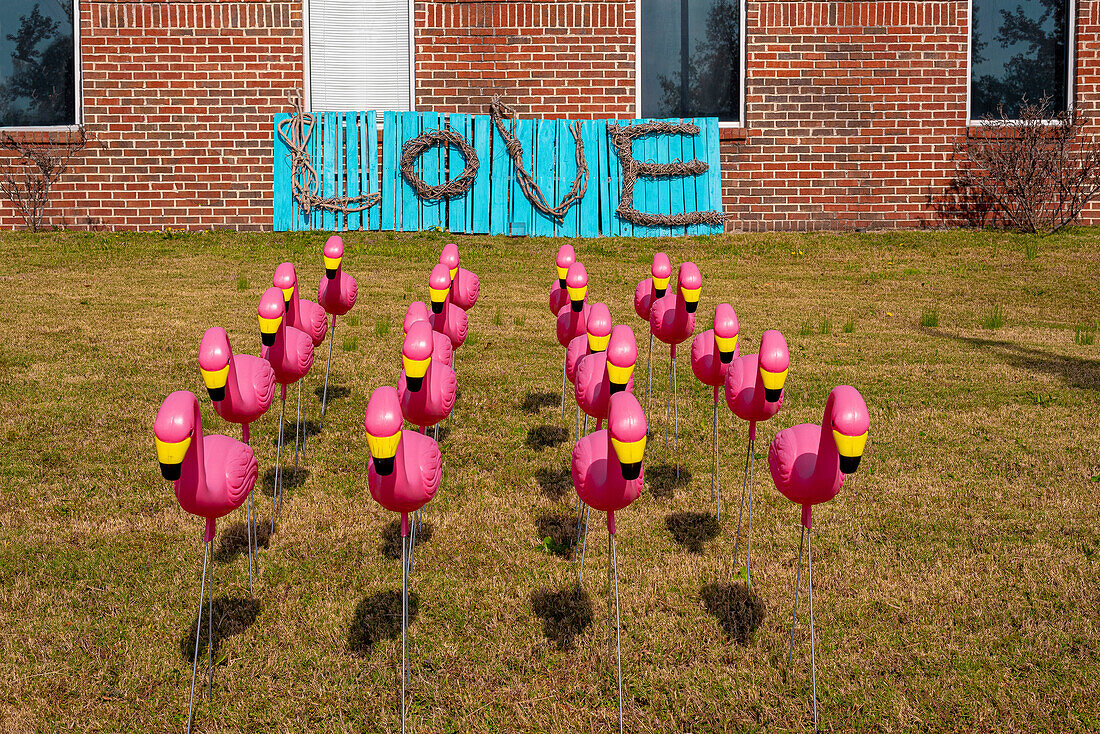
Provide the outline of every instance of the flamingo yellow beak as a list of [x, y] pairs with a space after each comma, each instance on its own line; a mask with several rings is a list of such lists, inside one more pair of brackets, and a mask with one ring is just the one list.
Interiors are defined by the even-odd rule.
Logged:
[[557, 270], [559, 285], [562, 288], [566, 288], [566, 280], [568, 269], [567, 267], [557, 266]]
[[659, 298], [664, 296], [667, 290], [670, 279], [670, 276], [661, 278], [655, 277], [652, 278], [655, 295]]
[[267, 318], [263, 316], [258, 316], [262, 345], [269, 347], [275, 343], [275, 338], [282, 321], [282, 317]]
[[765, 391], [765, 400], [772, 403], [777, 402], [781, 399], [782, 392], [789, 370], [785, 369], [781, 372], [770, 372], [760, 367], [760, 371]]
[[833, 429], [833, 435], [840, 457], [840, 471], [845, 474], [853, 474], [857, 469], [861, 458], [864, 452], [868, 436], [868, 431], [858, 436], [849, 436]]
[[584, 302], [587, 292], [587, 285], [584, 286], [574, 287], [567, 286], [567, 290], [572, 307], [572, 311], [577, 312], [582, 312]]
[[610, 340], [610, 333], [606, 335], [600, 336], [589, 333], [587, 335], [589, 350], [592, 353], [605, 351]]
[[367, 437], [369, 448], [376, 471], [381, 476], [388, 476], [394, 471], [395, 458], [401, 435], [401, 431], [399, 430], [390, 436], [376, 436], [368, 432]]
[[432, 312], [438, 314], [442, 313], [444, 304], [448, 295], [449, 289], [445, 288], [435, 288], [429, 287]]
[[721, 364], [728, 364], [732, 362], [733, 356], [736, 350], [739, 335], [735, 335], [731, 337], [721, 337], [716, 335], [715, 340]]
[[607, 361], [606, 366], [610, 388], [610, 393], [612, 395], [625, 389], [631, 378], [635, 365], [633, 364], [624, 367], [615, 365]]
[[641, 471], [642, 460], [646, 443], [646, 436], [634, 442], [625, 442], [612, 438], [611, 440], [613, 449], [619, 462], [624, 480], [632, 480], [637, 479]]
[[170, 481], [176, 481], [181, 477], [182, 463], [188, 451], [191, 443], [190, 436], [181, 441], [173, 443], [163, 441], [155, 437], [155, 444], [161, 471], [164, 479]]
[[402, 360], [408, 389], [413, 392], [417, 392], [421, 389], [423, 381], [431, 361], [430, 357], [418, 360], [403, 355]]
[[692, 289], [684, 287], [681, 287], [681, 292], [685, 301], [685, 305], [687, 313], [695, 313], [700, 298], [701, 288], [696, 288]]
[[283, 295], [284, 299], [284, 306], [286, 310], [288, 310], [293, 296], [294, 291], [294, 287], [292, 286], [288, 288], [282, 288]]
[[455, 278], [457, 274], [459, 268], [457, 266], [453, 268], [450, 268], [449, 273], [452, 282]]
[[323, 257], [326, 273], [326, 278], [331, 280], [335, 278], [341, 263], [342, 258], [338, 257], [334, 258], [325, 256]]
[[228, 362], [225, 367], [219, 370], [207, 370], [200, 368], [202, 377], [209, 394], [211, 401], [218, 402], [225, 399], [225, 392], [229, 368]]

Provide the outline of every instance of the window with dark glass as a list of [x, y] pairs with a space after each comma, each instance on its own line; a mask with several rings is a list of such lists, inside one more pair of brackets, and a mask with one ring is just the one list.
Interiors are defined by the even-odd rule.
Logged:
[[74, 0], [0, 0], [0, 127], [73, 125], [77, 123], [75, 93]]
[[1037, 103], [1048, 97], [1052, 113], [1067, 110], [1069, 83], [1069, 0], [972, 0], [971, 59], [971, 119], [1003, 115], [1010, 119], [1016, 117], [1023, 102]]
[[741, 0], [640, 0], [641, 53], [640, 96], [642, 118], [683, 117], [717, 117], [723, 121], [740, 121], [741, 67]]

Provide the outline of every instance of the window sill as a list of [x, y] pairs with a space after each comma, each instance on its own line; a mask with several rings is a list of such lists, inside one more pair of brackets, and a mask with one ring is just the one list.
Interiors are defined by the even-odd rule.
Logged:
[[719, 141], [733, 140], [740, 141], [747, 140], [749, 136], [747, 128], [743, 126], [730, 126], [724, 127], [719, 125]]
[[78, 144], [86, 141], [86, 135], [83, 127], [73, 126], [57, 127], [0, 127], [0, 140], [6, 140], [10, 138], [14, 142], [27, 145], [65, 145]]

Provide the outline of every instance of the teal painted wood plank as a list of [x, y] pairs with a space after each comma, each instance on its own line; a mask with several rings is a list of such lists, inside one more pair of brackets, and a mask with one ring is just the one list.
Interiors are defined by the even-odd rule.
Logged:
[[274, 115], [273, 138], [273, 189], [272, 193], [273, 223], [273, 230], [277, 232], [289, 231], [291, 229], [293, 200], [291, 189], [291, 173], [290, 150], [279, 135], [278, 126], [282, 120], [287, 119], [291, 115], [284, 113]]
[[[468, 204], [473, 195], [468, 192], [460, 196], [453, 197], [447, 201], [447, 230], [456, 233], [467, 233], [467, 224]], [[466, 159], [456, 147], [448, 146], [447, 150], [448, 168], [447, 181], [454, 180], [460, 177], [466, 166]], [[450, 114], [447, 119], [447, 124], [450, 130], [462, 136], [468, 141], [470, 140], [469, 127], [469, 116], [462, 114]]]
[[[632, 236], [631, 226], [617, 214], [622, 194], [622, 165], [609, 137], [608, 142], [608, 164], [611, 216], [612, 236]], [[625, 120], [614, 120], [609, 122], [619, 125], [627, 125], [631, 121]]]
[[[577, 145], [572, 133], [571, 120], [558, 120], [557, 125], [558, 154], [554, 205], [562, 201], [570, 190], [577, 173], [576, 158], [576, 151]], [[555, 236], [564, 237], [574, 237], [578, 236], [580, 209], [581, 202], [577, 201], [567, 212], [561, 224], [555, 224], [554, 231]]]
[[[398, 171], [398, 175], [400, 183], [399, 227], [400, 231], [420, 231], [420, 202], [410, 184]], [[402, 148], [405, 143], [420, 134], [420, 115], [415, 112], [402, 112], [399, 116], [400, 135], [396, 153], [398, 166]], [[423, 170], [423, 162], [422, 158], [414, 162], [413, 169], [417, 174], [422, 176]]]
[[467, 231], [478, 234], [488, 233], [490, 224], [490, 203], [492, 159], [491, 154], [491, 119], [485, 115], [472, 116], [473, 143], [479, 160], [479, 170], [469, 199], [468, 217], [469, 226]]
[[[322, 196], [326, 199], [336, 196], [336, 157], [339, 146], [338, 112], [326, 112], [323, 116], [323, 130], [322, 167], [318, 169], [321, 173], [322, 183]], [[329, 231], [335, 229], [335, 216], [331, 210], [322, 210], [321, 225], [324, 230]]]
[[[360, 183], [362, 172], [360, 164], [360, 138], [361, 120], [365, 113], [357, 112], [347, 112], [345, 126], [346, 144], [346, 163], [345, 176], [347, 197], [352, 198], [358, 196], [360, 192]], [[361, 227], [362, 216], [360, 212], [348, 212], [346, 226], [347, 231], [358, 231]]]
[[[503, 234], [508, 232], [508, 219], [510, 211], [510, 198], [514, 173], [514, 166], [506, 149], [504, 141], [494, 125], [492, 131], [490, 200], [490, 234]], [[511, 121], [504, 121], [507, 130], [514, 132]]]
[[614, 201], [614, 194], [611, 183], [611, 167], [619, 164], [614, 161], [615, 155], [610, 145], [608, 134], [608, 126], [615, 123], [611, 120], [596, 120], [597, 129], [596, 133], [597, 145], [598, 165], [596, 183], [598, 187], [600, 216], [599, 220], [600, 232], [602, 236], [612, 236], [616, 232], [614, 210], [617, 205]]
[[577, 236], [586, 237], [594, 237], [599, 235], [599, 220], [600, 216], [599, 203], [600, 182], [599, 161], [599, 153], [597, 133], [598, 122], [593, 120], [586, 120], [581, 122], [581, 138], [584, 145], [584, 157], [589, 173], [588, 185], [577, 208]]
[[[651, 213], [660, 213], [660, 196], [661, 178], [649, 178], [646, 182], [646, 206], [644, 210]], [[645, 147], [644, 160], [651, 161], [656, 163], [661, 162], [661, 146], [662, 138], [668, 137], [663, 135], [649, 135], [645, 141]], [[666, 229], [656, 226], [645, 227], [645, 236], [654, 237], [663, 235]], [[651, 119], [646, 121], [656, 121]]]
[[399, 138], [398, 119], [398, 113], [391, 111], [384, 111], [383, 118], [381, 189], [382, 196], [380, 215], [380, 229], [388, 231], [392, 231], [398, 228], [398, 214], [400, 202], [400, 191], [397, 179], [397, 167]]
[[[295, 231], [308, 231], [312, 229], [312, 213], [306, 211], [295, 202], [293, 209], [293, 224], [292, 229]], [[312, 160], [313, 142], [316, 138], [316, 128], [314, 127], [309, 139], [304, 142], [304, 146], [305, 150]]]
[[[684, 180], [684, 176], [663, 177], [659, 191], [661, 212], [665, 214], [678, 214], [682, 212], [682, 205]], [[681, 143], [681, 135], [662, 136], [660, 148], [661, 152], [661, 162], [670, 163], [680, 159]], [[678, 235], [683, 235], [683, 227], [675, 227], [667, 226], [662, 228], [662, 232], [665, 236]]]
[[[309, 139], [309, 150], [311, 162], [317, 174], [317, 181], [318, 191], [321, 191], [323, 162], [322, 161], [322, 146], [323, 114], [317, 114], [314, 118], [315, 123]], [[307, 216], [309, 221], [303, 229], [309, 231], [320, 229], [321, 225], [321, 211], [314, 208]]]
[[[444, 176], [445, 171], [444, 160], [445, 150], [440, 146], [432, 146], [420, 158], [420, 177], [429, 186], [437, 186], [445, 183]], [[436, 228], [446, 223], [446, 210], [444, 201], [431, 201], [418, 199], [420, 206], [420, 230], [426, 230]], [[420, 133], [438, 130], [443, 127], [443, 119], [441, 113], [431, 112], [422, 112], [420, 116]]]
[[[533, 206], [522, 190], [518, 178], [513, 175], [513, 181], [511, 191], [511, 207], [509, 217], [509, 224], [522, 224], [525, 233], [530, 236], [534, 231], [534, 221], [535, 211]], [[535, 120], [529, 119], [519, 119], [516, 124], [516, 137], [522, 148], [521, 160], [524, 167], [529, 173], [534, 172], [535, 168], [534, 156], [536, 148], [536, 131]]]
[[[710, 206], [715, 211], [722, 212], [721, 167], [719, 132], [719, 124], [717, 118], [706, 118], [706, 131], [707, 159], [709, 166], [707, 171], [710, 191]], [[706, 225], [707, 232], [711, 234], [721, 233], [724, 228], [720, 225]]]
[[[696, 190], [702, 177], [694, 175], [683, 179], [684, 183], [682, 193], [682, 212], [698, 211]], [[696, 151], [696, 143], [700, 139], [699, 135], [681, 136], [681, 160], [688, 162], [698, 158]], [[684, 234], [689, 235], [699, 234], [699, 225], [690, 225], [685, 228]], [[685, 118], [685, 122], [698, 125], [699, 121], [694, 118]]]
[[[557, 171], [562, 163], [558, 155], [557, 142], [558, 123], [554, 120], [539, 119], [535, 121], [535, 146], [533, 160], [533, 168], [528, 169], [534, 174], [536, 183], [542, 192], [550, 207], [556, 206], [559, 200], [556, 195]], [[537, 209], [533, 208], [534, 235], [543, 236], [553, 236], [555, 232], [555, 220]]]
[[[700, 211], [711, 211], [711, 192], [709, 184], [710, 171], [708, 166], [708, 171], [695, 177], [696, 208]], [[711, 165], [708, 156], [706, 130], [706, 118], [696, 118], [695, 122], [700, 128], [699, 134], [694, 137], [694, 151], [695, 157]], [[708, 226], [701, 224], [694, 227], [695, 233], [701, 235], [708, 233]]]
[[[378, 132], [376, 111], [366, 111], [361, 119], [360, 136], [361, 193], [380, 193], [378, 150]], [[362, 229], [376, 231], [380, 228], [381, 201], [362, 214], [361, 220]]]

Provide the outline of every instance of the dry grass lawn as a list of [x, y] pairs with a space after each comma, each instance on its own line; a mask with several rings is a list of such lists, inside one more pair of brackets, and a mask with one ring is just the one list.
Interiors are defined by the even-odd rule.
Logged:
[[[698, 263], [704, 276], [700, 324], [725, 300], [740, 315], [742, 348], [753, 352], [766, 327], [784, 331], [793, 355], [784, 408], [759, 434], [752, 566], [763, 622], [745, 639], [728, 596], [746, 429], [722, 410], [721, 525], [710, 512], [711, 402], [682, 357], [679, 367], [681, 446], [690, 481], [671, 483], [658, 437], [646, 452], [647, 492], [617, 519], [626, 722], [628, 732], [804, 731], [812, 727], [807, 606], [800, 606], [793, 666], [787, 656], [799, 512], [775, 491], [766, 467], [767, 443], [779, 427], [820, 419], [827, 393], [837, 383], [857, 386], [871, 410], [871, 441], [859, 472], [814, 517], [814, 573], [821, 729], [831, 731], [1083, 731], [1100, 729], [1100, 513], [1100, 343], [1084, 344], [1100, 316], [1100, 231], [1085, 229], [1041, 240], [1038, 257], [1025, 258], [1025, 238], [993, 232], [773, 235], [576, 242], [591, 277], [590, 293], [648, 342], [630, 301], [655, 249]], [[201, 522], [181, 511], [157, 468], [151, 430], [156, 408], [169, 391], [189, 388], [200, 396], [207, 431], [240, 435], [213, 414], [196, 366], [197, 344], [207, 326], [224, 325], [239, 352], [258, 352], [257, 302], [279, 261], [296, 262], [305, 294], [315, 293], [324, 235], [7, 234], [0, 236], [0, 655], [0, 731], [180, 732], [184, 726], [201, 562]], [[561, 361], [547, 304], [556, 240], [461, 237], [463, 264], [481, 275], [482, 291], [459, 362], [460, 399], [444, 447], [446, 482], [425, 515], [433, 534], [418, 547], [411, 632], [411, 730], [415, 732], [597, 732], [616, 728], [615, 694], [606, 670], [606, 529], [594, 521], [581, 593], [567, 539], [575, 499], [566, 472], [572, 440], [555, 444]], [[370, 500], [362, 416], [370, 391], [398, 379], [402, 317], [410, 299], [427, 299], [427, 272], [450, 235], [348, 235], [345, 268], [359, 279], [361, 304], [337, 325], [332, 400], [323, 433], [309, 436], [298, 484], [289, 488], [281, 523], [261, 554], [256, 601], [250, 604], [238, 513], [221, 522], [215, 567], [218, 633], [213, 701], [197, 700], [196, 732], [367, 732], [399, 730], [400, 633], [394, 614], [400, 579], [391, 516]], [[664, 349], [655, 352], [653, 430], [662, 430], [669, 363]], [[274, 463], [275, 412], [252, 429], [263, 475]], [[303, 422], [315, 431], [325, 354], [321, 351], [306, 388]], [[261, 517], [270, 512], [270, 473], [256, 499]], [[644, 355], [635, 378], [644, 393]]]

